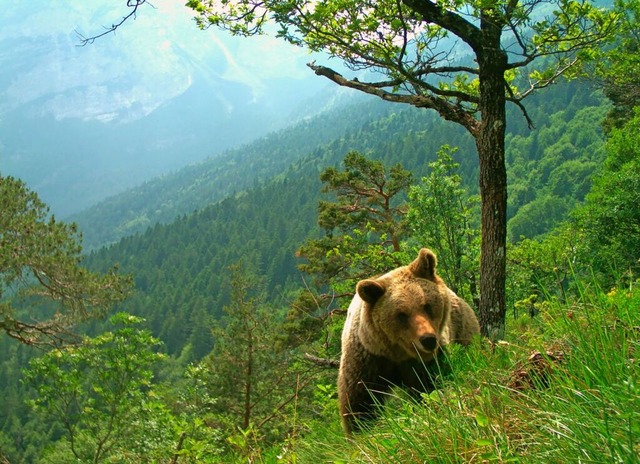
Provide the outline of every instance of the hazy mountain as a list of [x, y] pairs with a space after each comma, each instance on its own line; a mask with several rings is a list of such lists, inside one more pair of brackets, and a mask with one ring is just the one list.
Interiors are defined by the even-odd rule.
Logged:
[[[117, 241], [122, 237], [143, 231], [153, 224], [170, 222], [180, 215], [187, 214], [240, 192], [283, 173], [289, 166], [302, 158], [321, 154], [326, 144], [352, 135], [369, 124], [402, 108], [372, 97], [367, 99], [361, 96], [362, 101], [324, 112], [317, 116], [305, 119], [285, 129], [273, 132], [252, 142], [162, 176], [154, 178], [126, 191], [108, 198], [77, 214], [72, 215], [67, 219], [77, 222], [83, 232], [85, 248], [90, 249]], [[409, 113], [424, 112], [424, 120], [431, 121], [434, 115], [413, 108]]]
[[[65, 216], [157, 175], [215, 154], [318, 112], [331, 101], [335, 88], [312, 73], [304, 64], [311, 59], [302, 51], [270, 38], [238, 39], [219, 32], [198, 30], [188, 10], [179, 2], [160, 0], [144, 6], [135, 19], [91, 45], [80, 47], [79, 34], [89, 36], [118, 21], [128, 12], [125, 1], [74, 2], [70, 0], [25, 2], [7, 0], [0, 21], [0, 172], [21, 177], [50, 204], [54, 213]], [[313, 97], [314, 104], [303, 103]]]

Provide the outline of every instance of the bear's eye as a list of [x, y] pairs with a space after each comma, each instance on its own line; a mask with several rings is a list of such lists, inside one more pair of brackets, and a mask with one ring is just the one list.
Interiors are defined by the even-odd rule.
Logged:
[[407, 313], [402, 312], [398, 312], [396, 315], [397, 320], [400, 324], [404, 326], [408, 325], [409, 321], [409, 317]]
[[423, 309], [424, 311], [428, 316], [433, 317], [433, 306], [429, 303], [428, 303], [424, 305]]

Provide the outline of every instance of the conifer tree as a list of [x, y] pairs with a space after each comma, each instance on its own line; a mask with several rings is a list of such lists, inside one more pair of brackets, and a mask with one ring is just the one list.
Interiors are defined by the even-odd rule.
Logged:
[[74, 337], [72, 327], [79, 322], [102, 315], [113, 305], [126, 297], [131, 287], [131, 277], [117, 275], [114, 269], [105, 274], [91, 272], [82, 267], [81, 240], [75, 224], [67, 224], [57, 221], [35, 192], [30, 191], [23, 182], [12, 177], [0, 176], [0, 268], [0, 331], [26, 344], [60, 344]]
[[310, 380], [294, 371], [286, 347], [282, 344], [281, 319], [273, 308], [268, 307], [265, 302], [264, 284], [256, 274], [241, 264], [230, 266], [231, 302], [223, 308], [224, 315], [213, 329], [215, 342], [212, 352], [200, 362], [197, 371], [197, 378], [208, 386], [208, 396], [217, 399], [213, 408], [216, 417], [235, 446], [242, 448], [241, 453], [251, 453], [250, 444], [246, 441], [247, 437], [266, 439], [282, 438], [300, 388]]
[[297, 253], [307, 261], [299, 267], [302, 271], [314, 277], [317, 288], [329, 287], [339, 295], [352, 296], [357, 281], [402, 265], [403, 261], [400, 256], [402, 239], [405, 231], [404, 216], [406, 212], [406, 191], [412, 180], [412, 175], [399, 164], [388, 169], [379, 161], [370, 160], [360, 153], [353, 151], [344, 156], [344, 171], [331, 167], [324, 170], [320, 177], [324, 185], [322, 190], [331, 200], [321, 200], [318, 209], [318, 223], [324, 232], [324, 237], [308, 240]]

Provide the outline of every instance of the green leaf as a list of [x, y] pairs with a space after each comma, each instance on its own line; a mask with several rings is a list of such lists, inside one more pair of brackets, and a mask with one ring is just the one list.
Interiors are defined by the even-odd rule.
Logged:
[[475, 441], [475, 445], [483, 447], [487, 446], [491, 446], [494, 444], [492, 440], [487, 438], [480, 438]]
[[482, 413], [478, 411], [476, 411], [475, 417], [477, 425], [482, 428], [487, 427], [489, 424], [489, 418], [485, 415]]

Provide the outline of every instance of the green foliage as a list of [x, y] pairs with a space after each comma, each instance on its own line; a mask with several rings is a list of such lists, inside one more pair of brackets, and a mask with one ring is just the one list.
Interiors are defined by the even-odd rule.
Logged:
[[398, 205], [397, 196], [406, 190], [412, 179], [411, 173], [398, 164], [387, 171], [382, 162], [369, 160], [359, 152], [349, 152], [344, 159], [345, 171], [340, 171], [334, 168], [326, 168], [319, 178], [325, 185], [322, 190], [325, 193], [334, 193], [337, 201], [333, 203], [324, 201], [320, 202], [318, 222], [321, 228], [330, 233], [335, 229], [342, 230], [349, 230], [365, 221], [385, 235], [395, 251], [399, 248], [398, 236], [403, 232], [396, 216], [404, 214], [402, 205]]
[[[574, 111], [562, 110], [549, 116], [548, 121], [534, 134], [525, 138], [516, 135], [507, 137], [508, 172], [510, 177], [508, 205], [509, 209], [508, 236], [509, 240], [512, 244], [523, 238], [532, 238], [543, 234], [561, 222], [576, 205], [583, 200], [591, 187], [591, 178], [605, 159], [604, 136], [599, 127], [608, 107], [602, 103], [602, 97], [596, 94], [590, 96], [587, 106]], [[568, 103], [569, 107], [574, 104], [571, 100]]]
[[[588, 277], [588, 269], [585, 262], [585, 268], [576, 264], [585, 258], [580, 255], [579, 248], [584, 237], [570, 224], [565, 224], [542, 238], [534, 239], [525, 239], [508, 249], [508, 274], [509, 304], [513, 309], [514, 318], [518, 318], [523, 312], [531, 317], [535, 316], [539, 310], [539, 303], [548, 298], [557, 298], [561, 301], [566, 301], [566, 293], [573, 287], [576, 275], [580, 278]], [[582, 270], [583, 274], [576, 274]]]
[[165, 450], [165, 458], [170, 452], [177, 462], [197, 463], [202, 462], [218, 462], [225, 451], [224, 435], [219, 427], [213, 426], [218, 422], [216, 418], [216, 409], [217, 398], [210, 396], [210, 388], [206, 376], [201, 373], [204, 368], [202, 364], [191, 364], [186, 367], [182, 373], [182, 378], [171, 385], [165, 385], [166, 390], [161, 398], [168, 404], [174, 418], [172, 426], [175, 436], [173, 449]]
[[94, 338], [86, 338], [82, 344], [52, 350], [40, 358], [32, 360], [25, 374], [25, 380], [36, 389], [37, 395], [29, 402], [34, 409], [48, 419], [60, 424], [65, 432], [60, 446], [55, 448], [56, 455], [66, 454], [68, 460], [75, 459], [85, 462], [103, 462], [116, 456], [128, 456], [127, 460], [131, 462], [133, 456], [145, 456], [164, 444], [170, 437], [171, 430], [166, 428], [166, 424], [154, 424], [165, 414], [162, 405], [156, 401], [150, 391], [153, 366], [162, 356], [152, 350], [160, 341], [152, 337], [149, 332], [135, 327], [142, 320], [123, 313], [118, 313], [110, 318], [111, 325], [122, 326], [111, 332], [106, 332]]
[[640, 154], [640, 110], [636, 110], [635, 116], [619, 129], [612, 129], [610, 138], [607, 144], [608, 156], [603, 170], [596, 179], [583, 207], [576, 212], [578, 226], [587, 231], [582, 244], [585, 254], [589, 253], [594, 268], [605, 276], [608, 282], [625, 272], [636, 276], [640, 270], [640, 263], [638, 255], [640, 248]]
[[524, 206], [519, 210], [518, 214], [509, 221], [509, 235], [512, 242], [523, 239], [536, 237], [542, 235], [546, 232], [552, 230], [555, 225], [562, 221], [573, 208], [571, 203], [555, 195], [551, 195], [537, 198]]
[[437, 155], [437, 160], [428, 164], [430, 171], [427, 177], [423, 177], [420, 184], [409, 188], [409, 209], [407, 215], [407, 222], [410, 226], [412, 239], [417, 244], [417, 248], [425, 246], [436, 250], [438, 259], [438, 271], [450, 288], [468, 301], [477, 301], [478, 297], [476, 282], [479, 268], [479, 232], [477, 228], [479, 214], [477, 210], [478, 198], [470, 196], [462, 186], [462, 180], [457, 172], [459, 164], [454, 161], [452, 155], [458, 149], [444, 145]]
[[[59, 343], [71, 337], [70, 329], [79, 322], [101, 315], [114, 304], [124, 299], [129, 291], [130, 278], [117, 275], [113, 269], [102, 275], [91, 272], [80, 266], [82, 260], [80, 240], [76, 225], [58, 222], [49, 213], [48, 207], [18, 179], [0, 176], [0, 196], [3, 205], [0, 211], [0, 317], [0, 331], [26, 344]], [[38, 309], [20, 311], [16, 306], [16, 301], [23, 301], [26, 307]]]
[[[517, 50], [504, 71], [504, 76], [511, 88], [509, 95], [514, 101], [522, 99], [535, 89], [545, 87], [572, 68], [578, 62], [594, 58], [594, 44], [611, 34], [616, 25], [617, 15], [594, 6], [593, 2], [568, 0], [521, 2], [456, 1], [438, 5], [415, 2], [398, 3], [393, 1], [376, 2], [375, 6], [352, 0], [325, 0], [311, 4], [300, 1], [273, 1], [262, 4], [260, 10], [249, 0], [219, 3], [209, 0], [191, 0], [186, 4], [196, 12], [196, 19], [201, 27], [215, 26], [237, 35], [248, 36], [277, 30], [277, 36], [289, 42], [339, 58], [351, 69], [372, 68], [388, 78], [372, 86], [354, 80], [349, 86], [381, 97], [408, 92], [453, 102], [467, 111], [476, 111], [480, 92], [477, 68], [449, 62], [440, 55], [445, 39], [456, 37], [457, 55], [477, 53], [484, 36], [479, 32], [490, 25], [511, 33], [516, 37], [512, 44]], [[444, 110], [440, 102], [415, 100], [416, 106], [435, 108], [443, 117], [461, 122], [461, 117]], [[492, 21], [483, 23], [481, 19], [490, 17]], [[554, 60], [540, 59], [552, 55]], [[340, 85], [348, 85], [335, 78]], [[515, 82], [522, 82], [520, 90]], [[525, 79], [515, 79], [519, 74]], [[433, 77], [439, 81], [433, 85]], [[413, 101], [398, 99], [407, 103]]]
[[295, 413], [296, 403], [304, 386], [309, 382], [308, 373], [302, 373], [297, 370], [290, 353], [282, 343], [281, 319], [275, 309], [266, 305], [264, 287], [259, 277], [242, 264], [230, 267], [231, 303], [224, 308], [224, 315], [214, 327], [215, 344], [211, 353], [198, 364], [190, 369], [194, 381], [201, 385], [207, 397], [214, 399], [209, 406], [208, 419], [216, 422], [226, 442], [221, 444], [229, 453], [250, 457], [266, 443], [283, 439], [289, 431], [291, 415]]
[[[638, 136], [640, 119], [637, 115], [620, 128], [612, 129], [606, 144], [607, 157], [583, 204], [573, 211], [570, 219], [542, 237], [537, 228], [548, 221], [547, 216], [555, 217], [554, 208], [566, 209], [557, 197], [545, 197], [524, 207], [511, 221], [511, 233], [531, 234], [535, 239], [526, 239], [509, 249], [509, 293], [516, 313], [521, 308], [534, 315], [543, 298], [554, 297], [566, 298], [566, 292], [574, 286], [576, 281], [595, 274], [604, 286], [616, 284], [616, 279], [634, 277], [639, 271], [637, 251], [640, 247], [639, 179], [639, 148]], [[541, 207], [536, 210], [531, 210], [537, 202]], [[567, 210], [562, 216], [569, 216]], [[523, 215], [527, 211], [531, 213], [527, 216]]]
[[614, 104], [605, 121], [604, 125], [607, 130], [623, 125], [632, 115], [635, 107], [640, 105], [640, 36], [638, 32], [640, 25], [640, 3], [636, 0], [615, 0], [614, 9], [619, 18], [615, 39], [615, 46], [600, 50], [597, 60], [594, 60], [594, 73], [601, 82], [606, 95]]

